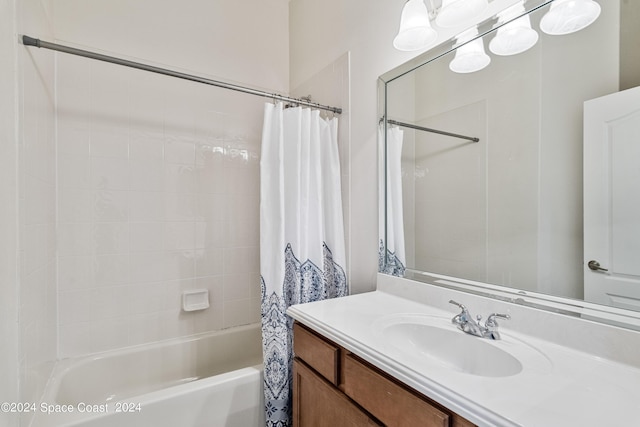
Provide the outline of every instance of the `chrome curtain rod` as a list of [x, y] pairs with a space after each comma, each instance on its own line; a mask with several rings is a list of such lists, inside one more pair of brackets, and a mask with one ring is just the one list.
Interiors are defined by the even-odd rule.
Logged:
[[338, 114], [342, 114], [342, 108], [327, 106], [311, 102], [306, 99], [299, 99], [266, 92], [242, 86], [210, 79], [153, 66], [93, 52], [48, 42], [24, 35], [20, 38], [25, 46], [31, 46], [48, 49], [106, 62], [151, 72], [218, 87], [272, 99], [284, 101], [328, 111]]
[[[429, 132], [457, 138], [468, 140], [474, 142], [478, 142], [481, 140], [476, 137], [471, 137], [454, 133], [443, 131], [425, 127], [415, 125], [394, 120], [389, 119], [387, 122], [389, 124], [413, 129], [423, 131]], [[384, 119], [379, 120], [382, 122]]]

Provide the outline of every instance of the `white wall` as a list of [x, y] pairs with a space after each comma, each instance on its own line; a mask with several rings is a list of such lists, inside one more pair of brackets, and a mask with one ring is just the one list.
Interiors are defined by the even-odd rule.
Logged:
[[157, 1], [143, 0], [133, 2], [126, 0], [117, 0], [105, 2], [90, 2], [79, 0], [57, 0], [55, 14], [55, 35], [57, 40], [101, 50], [124, 57], [136, 58], [202, 74], [284, 93], [288, 88], [288, 52], [283, 46], [288, 45], [287, 10], [287, 0], [244, 1], [225, 0], [205, 1], [191, 0], [178, 2], [166, 0]]
[[[254, 322], [259, 320], [259, 162], [263, 104], [270, 100], [62, 54], [58, 56], [59, 275], [60, 333], [60, 357], [66, 357]], [[56, 37], [59, 41], [213, 78], [282, 93], [288, 90], [288, 13], [286, 0], [239, 2], [230, 0], [177, 2], [148, 0], [89, 3], [83, 0], [56, 1], [55, 21]], [[204, 287], [209, 290], [211, 307], [201, 312], [181, 312], [181, 291]]]
[[[20, 382], [20, 400], [24, 402], [34, 402], [39, 400], [56, 358], [57, 343], [56, 268], [56, 224], [55, 220], [56, 208], [55, 120], [54, 53], [18, 46], [18, 80], [19, 84], [18, 139], [19, 245], [20, 269], [19, 280]], [[52, 38], [52, 1], [29, 0], [18, 2], [17, 32], [37, 37]], [[27, 425], [30, 418], [29, 414], [24, 414], [21, 425]]]
[[632, 88], [640, 85], [640, 26], [636, 25], [640, 18], [640, 2], [630, 0], [620, 1], [621, 36], [620, 55], [620, 90]]
[[[14, 1], [2, 0], [0, 4], [0, 91], [1, 95], [0, 100], [0, 341], [3, 347], [0, 356], [0, 402], [19, 402], [18, 387], [18, 345], [19, 339], [18, 316], [18, 261], [17, 228], [18, 221], [17, 188], [17, 177], [16, 111], [15, 106], [17, 93], [16, 76], [17, 45], [15, 33], [16, 13]], [[14, 427], [18, 426], [18, 418], [12, 414], [0, 413], [0, 425]]]

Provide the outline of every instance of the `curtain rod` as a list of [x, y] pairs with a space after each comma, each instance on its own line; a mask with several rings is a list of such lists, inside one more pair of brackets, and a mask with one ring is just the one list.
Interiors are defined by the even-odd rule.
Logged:
[[[444, 131], [419, 126], [407, 123], [397, 121], [389, 119], [387, 122], [389, 124], [428, 132], [468, 140], [474, 142], [478, 142], [481, 140], [476, 137], [471, 137]], [[380, 122], [381, 122], [385, 119], [381, 117]]]
[[30, 37], [26, 35], [22, 35], [21, 39], [24, 46], [31, 46], [53, 50], [97, 60], [142, 70], [173, 77], [223, 88], [258, 96], [284, 101], [329, 111], [338, 114], [342, 114], [342, 108], [327, 106], [311, 102], [306, 99], [293, 98], [277, 94], [270, 93], [238, 85], [209, 79], [197, 76], [162, 68], [88, 51], [53, 43]]

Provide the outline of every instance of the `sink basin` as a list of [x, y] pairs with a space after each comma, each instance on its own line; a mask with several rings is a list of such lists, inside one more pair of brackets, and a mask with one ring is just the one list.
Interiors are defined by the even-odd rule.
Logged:
[[507, 377], [522, 373], [524, 361], [539, 367], [541, 362], [549, 363], [546, 357], [524, 343], [511, 337], [505, 337], [501, 340], [495, 341], [466, 334], [455, 327], [448, 318], [423, 315], [396, 315], [384, 318], [374, 323], [373, 327], [380, 333], [387, 344], [404, 356], [420, 362], [435, 364], [462, 373], [486, 377]]

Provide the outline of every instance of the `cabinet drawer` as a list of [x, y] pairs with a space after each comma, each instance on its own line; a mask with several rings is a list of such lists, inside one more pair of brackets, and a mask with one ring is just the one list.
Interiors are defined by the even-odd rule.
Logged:
[[354, 400], [375, 417], [387, 426], [392, 427], [398, 426], [415, 427], [419, 426], [430, 427], [447, 427], [451, 424], [449, 415], [395, 382], [376, 372], [348, 353], [344, 358], [343, 373], [343, 386], [345, 394]]
[[294, 352], [295, 356], [301, 359], [326, 379], [334, 385], [338, 386], [338, 371], [339, 347], [322, 338], [306, 328], [295, 322], [294, 327]]

